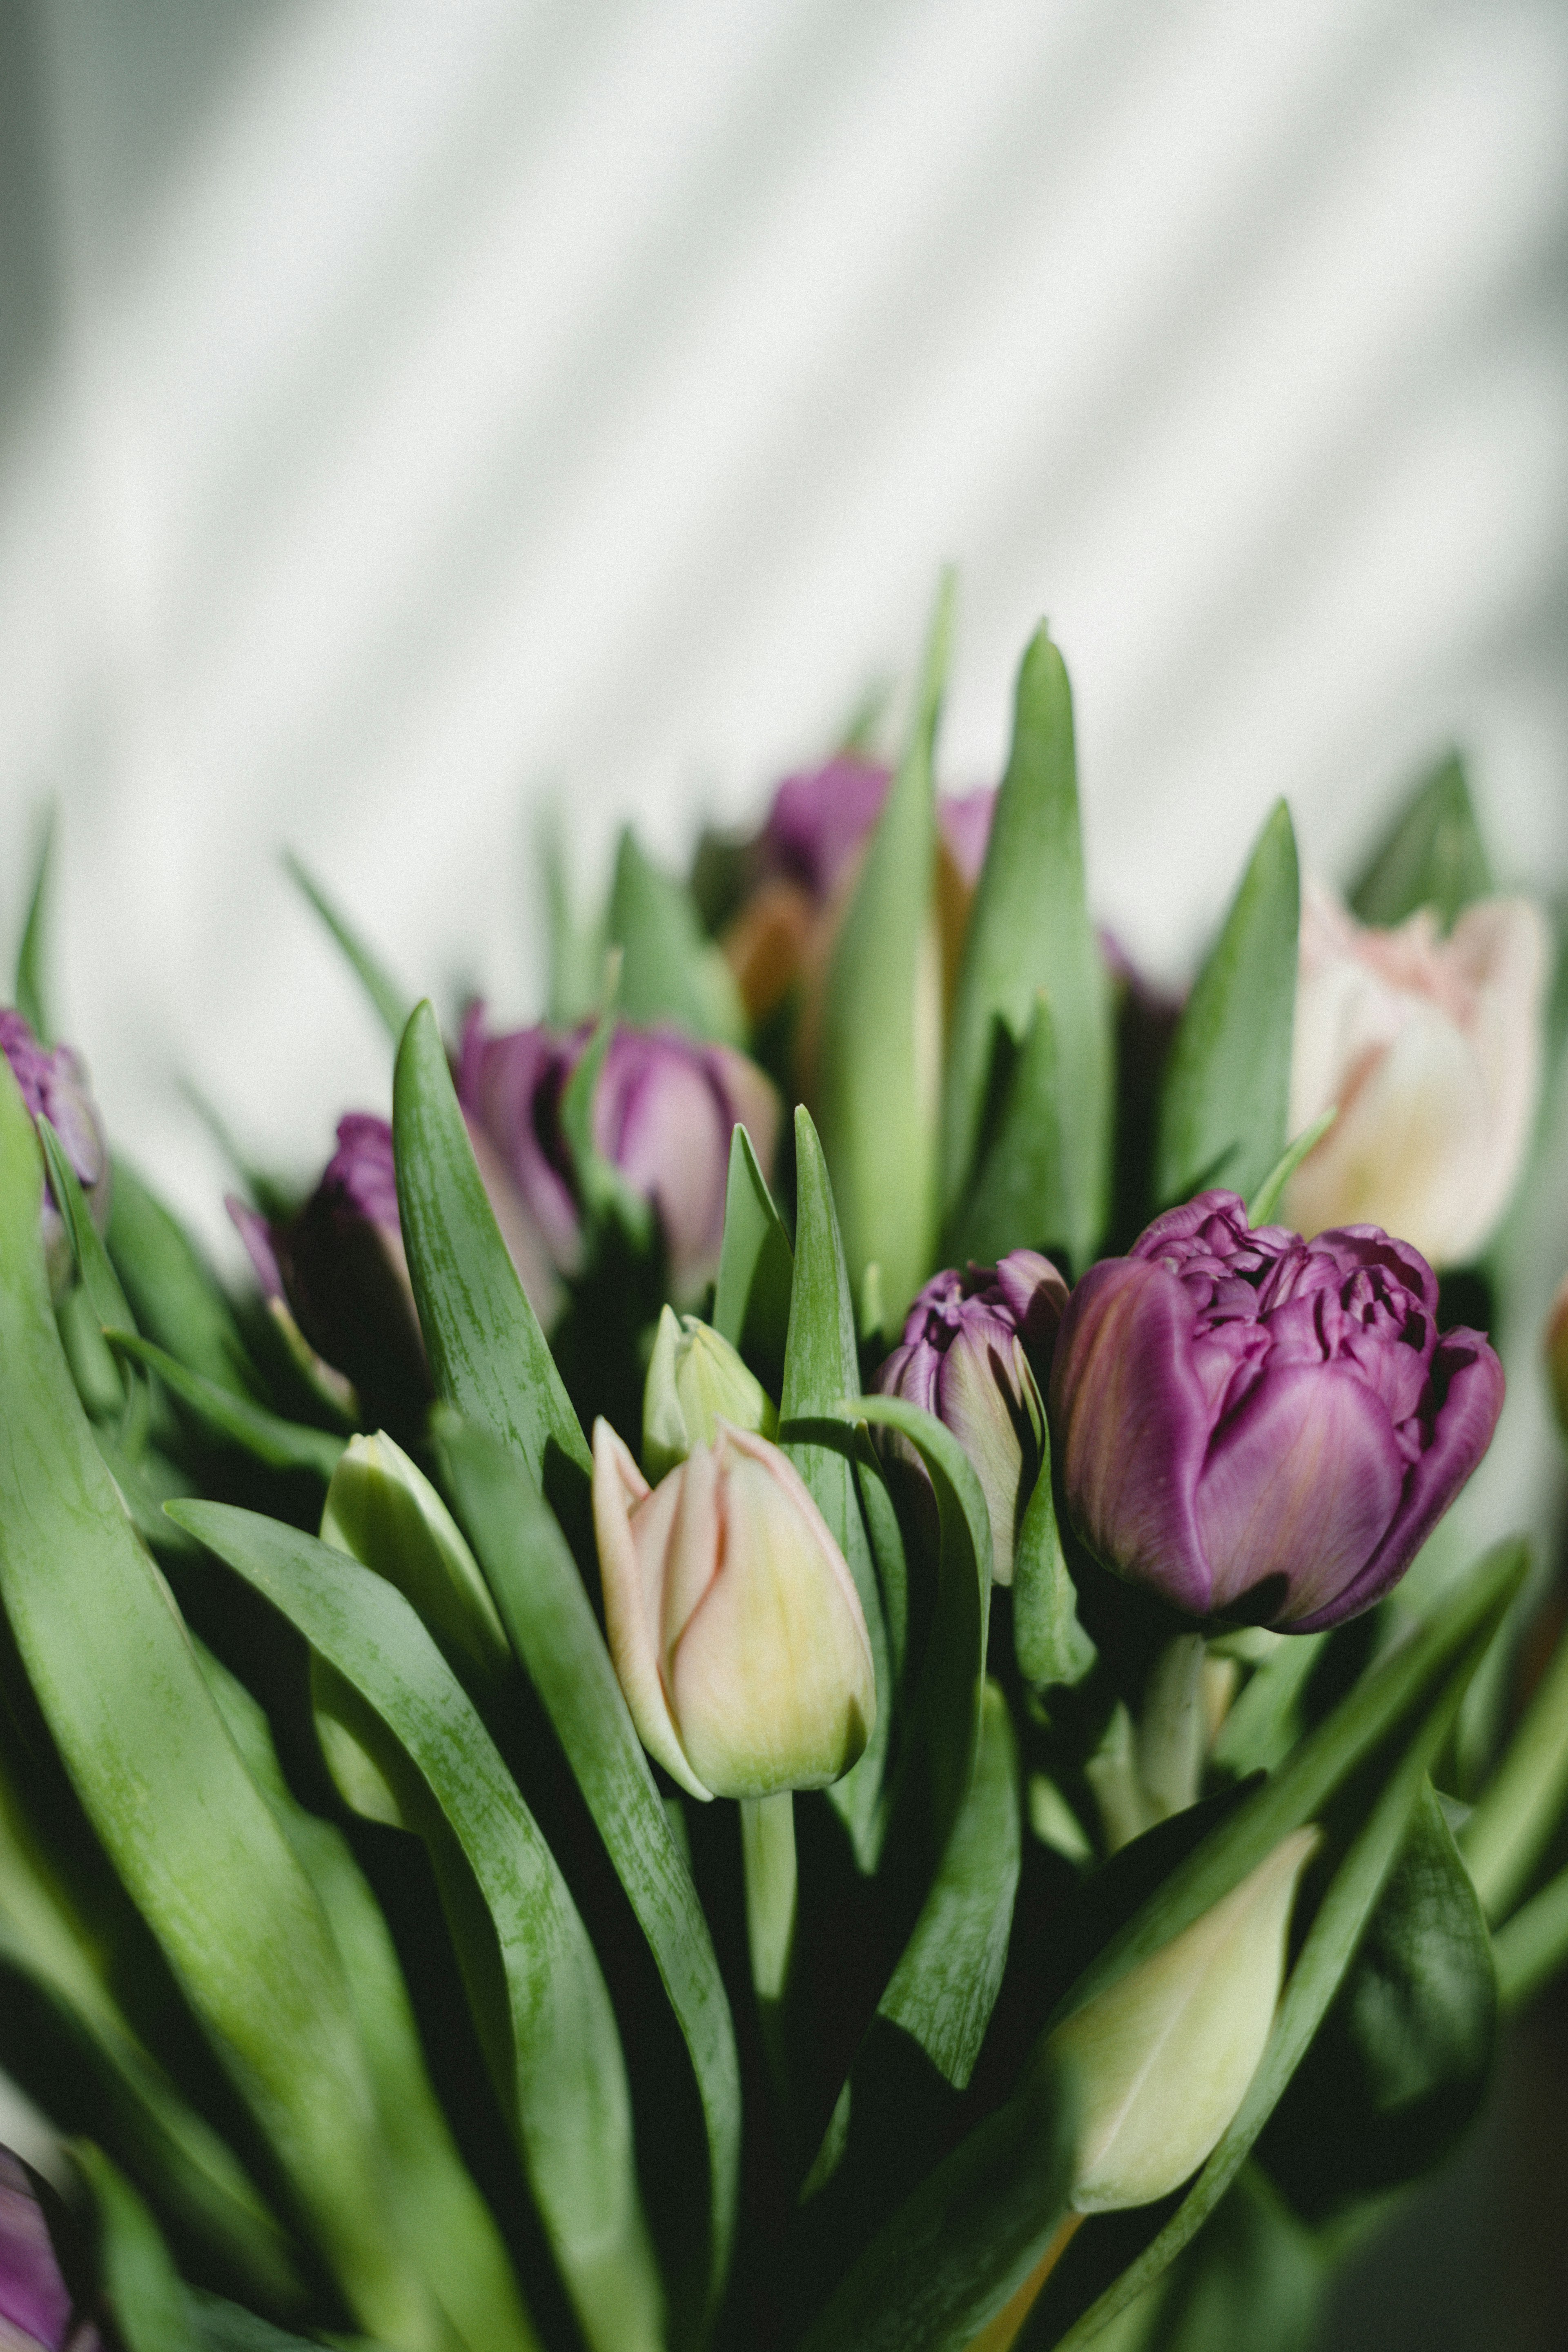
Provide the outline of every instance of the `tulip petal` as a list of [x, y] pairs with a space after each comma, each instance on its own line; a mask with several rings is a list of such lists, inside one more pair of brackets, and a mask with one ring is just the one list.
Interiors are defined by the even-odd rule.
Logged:
[[1324, 1600], [1315, 1611], [1291, 1622], [1293, 1632], [1315, 1632], [1365, 1610], [1395, 1583], [1480, 1460], [1489, 1443], [1504, 1402], [1505, 1381], [1500, 1361], [1480, 1334], [1458, 1327], [1438, 1341], [1431, 1373], [1438, 1404], [1432, 1442], [1408, 1473], [1401, 1504], [1383, 1539], [1357, 1578], [1342, 1592]]
[[1196, 1517], [1213, 1574], [1211, 1608], [1220, 1612], [1274, 1578], [1285, 1580], [1283, 1615], [1293, 1623], [1351, 1587], [1375, 1550], [1400, 1504], [1405, 1472], [1387, 1411], [1352, 1366], [1328, 1362], [1311, 1367], [1289, 1363], [1267, 1370], [1212, 1447], [1196, 1491]]
[[[687, 1759], [668, 1706], [658, 1667], [657, 1645], [657, 1604], [647, 1588], [646, 1568], [661, 1551], [652, 1527], [643, 1528], [644, 1543], [640, 1548], [631, 1528], [631, 1509], [654, 1497], [626, 1446], [602, 1416], [594, 1428], [593, 1512], [602, 1580], [607, 1640], [619, 1681], [643, 1746], [690, 1795], [706, 1801], [712, 1793], [696, 1776]], [[670, 1491], [665, 1507], [672, 1511], [677, 1490], [667, 1481]]]
[[1193, 1505], [1210, 1425], [1209, 1407], [1193, 1360], [1191, 1305], [1183, 1284], [1165, 1264], [1130, 1257], [1092, 1266], [1072, 1291], [1053, 1358], [1050, 1418], [1071, 1517], [1091, 1549], [1120, 1574], [1154, 1587], [1178, 1606], [1201, 1616], [1209, 1610], [1211, 1577]]

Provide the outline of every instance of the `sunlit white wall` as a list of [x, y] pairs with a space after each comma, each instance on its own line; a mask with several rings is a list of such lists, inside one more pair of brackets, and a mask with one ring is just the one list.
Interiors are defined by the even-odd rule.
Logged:
[[14, 0], [5, 26], [7, 349], [0, 376], [0, 738], [9, 924], [19, 920], [28, 814], [49, 793], [64, 810], [55, 962], [65, 1024], [86, 1046], [116, 1130], [212, 1230], [221, 1172], [175, 1087], [195, 1077], [258, 1153], [305, 1169], [344, 1105], [385, 1103], [386, 1055], [373, 1024], [279, 875], [279, 847], [296, 845], [418, 986], [482, 979], [505, 1011], [531, 1009], [540, 963], [528, 839], [542, 803], [559, 795], [585, 877], [626, 812], [673, 855], [704, 812], [741, 816], [783, 764], [814, 752], [872, 677], [906, 671], [942, 558], [960, 565], [963, 614], [943, 758], [955, 782], [997, 772], [1015, 659], [1037, 614], [1048, 614], [1073, 670], [1095, 896], [1139, 953], [1173, 971], [1214, 918], [1266, 805], [1288, 792], [1312, 860], [1340, 869], [1376, 826], [1384, 793], [1451, 735], [1469, 744], [1499, 866], [1536, 880], [1568, 868], [1568, 16], [1556, 0], [801, 0], [423, 6], [376, 0]]

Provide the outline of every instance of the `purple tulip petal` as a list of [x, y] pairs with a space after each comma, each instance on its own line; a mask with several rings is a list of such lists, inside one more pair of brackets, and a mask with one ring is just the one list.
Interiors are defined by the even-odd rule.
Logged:
[[6, 2341], [12, 2329], [23, 2331], [11, 2341], [49, 2348], [64, 2345], [71, 2316], [72, 2300], [62, 2276], [43, 2208], [28, 2172], [10, 2151], [0, 2147], [0, 2345]]

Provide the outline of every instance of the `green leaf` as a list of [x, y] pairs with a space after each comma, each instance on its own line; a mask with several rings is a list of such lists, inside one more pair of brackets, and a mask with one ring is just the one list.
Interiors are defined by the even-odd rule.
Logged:
[[1175, 2262], [1161, 2284], [1157, 2317], [1140, 2336], [1139, 2352], [1313, 2352], [1319, 2342], [1319, 2294], [1326, 2269], [1325, 2256], [1290, 2214], [1256, 2166], [1246, 2165], [1198, 2237]]
[[895, 1702], [879, 1588], [859, 1500], [851, 1433], [836, 1426], [838, 1402], [860, 1385], [850, 1296], [834, 1198], [820, 1143], [805, 1108], [795, 1113], [797, 1171], [796, 1244], [780, 1406], [780, 1442], [804, 1480], [846, 1559], [864, 1611], [876, 1677], [878, 1717], [863, 1755], [851, 1771], [825, 1792], [848, 1830], [861, 1871], [875, 1868], [885, 1826], [884, 1780]]
[[1299, 1704], [1309, 1677], [1319, 1658], [1326, 1636], [1319, 1633], [1281, 1637], [1278, 1650], [1257, 1668], [1222, 1722], [1209, 1754], [1212, 1769], [1238, 1780], [1258, 1769], [1274, 1769], [1294, 1748], [1300, 1736]]
[[90, 2141], [73, 2142], [70, 2152], [92, 2195], [98, 2225], [100, 2270], [108, 2305], [128, 2352], [202, 2352], [201, 2340], [184, 2286], [153, 2218], [134, 2189], [108, 2158]]
[[990, 1518], [977, 1476], [958, 1442], [934, 1416], [899, 1398], [864, 1395], [837, 1402], [837, 1412], [848, 1423], [863, 1420], [897, 1429], [921, 1455], [936, 1493], [941, 1536], [938, 1589], [931, 1622], [909, 1715], [893, 1794], [889, 1843], [922, 1856], [916, 1878], [924, 1892], [939, 1866], [973, 1781], [979, 1747], [992, 1572]]
[[1262, 2160], [1299, 2211], [1315, 2222], [1353, 2201], [1404, 2185], [1441, 2160], [1473, 2119], [1488, 2086], [1496, 2041], [1497, 1982], [1487, 1925], [1438, 1801], [1428, 1784], [1419, 1798], [1406, 1837], [1351, 1966], [1261, 2144]]
[[[111, 1953], [123, 1946], [125, 1920], [115, 1916], [127, 1901], [92, 1850], [94, 1911], [87, 1916], [60, 1875], [61, 1855], [45, 1852], [23, 1809], [18, 1771], [0, 1764], [0, 1967], [21, 1976], [42, 1995], [85, 2067], [93, 2091], [95, 2127], [135, 2172], [154, 2187], [162, 2207], [226, 2273], [262, 2300], [287, 2305], [298, 2298], [299, 2279], [289, 2241], [228, 2147], [185, 2099], [132, 2029], [108, 1981]], [[0, 2060], [15, 2067], [26, 2053], [0, 2041]]]
[[[1465, 1688], [1496, 1628], [1495, 1617], [1468, 1644], [1416, 1727], [1329, 1883], [1287, 1981], [1268, 2043], [1236, 2116], [1176, 2210], [1160, 2225], [1163, 2206], [1149, 2209], [1157, 2228], [1152, 2242], [1100, 2293], [1093, 2232], [1089, 2232], [1050, 2279], [1018, 2343], [1018, 2352], [1086, 2345], [1164, 2270], [1193, 2238], [1229, 2189], [1323, 2021], [1405, 1839], [1432, 1762], [1450, 1733]], [[1227, 1835], [1228, 1823], [1205, 1843], [1210, 1847]]]
[[1495, 1932], [1492, 1940], [1500, 2005], [1505, 2014], [1517, 2012], [1555, 1977], [1568, 1957], [1568, 1869], [1563, 1870]]
[[667, 1816], [578, 1570], [553, 1516], [522, 1465], [481, 1431], [446, 1412], [439, 1419], [438, 1440], [452, 1489], [479, 1554], [508, 1634], [541, 1700], [645, 1936], [689, 2051], [707, 2130], [708, 2189], [703, 2304], [710, 2320], [726, 2277], [734, 2234], [741, 2150], [741, 2086], [732, 2021], [707, 1922]]
[[618, 1013], [614, 1004], [601, 1014], [591, 1040], [574, 1066], [560, 1097], [560, 1125], [570, 1156], [574, 1188], [590, 1219], [614, 1218], [639, 1255], [650, 1247], [655, 1227], [654, 1204], [636, 1191], [619, 1168], [598, 1150], [594, 1133], [594, 1105], [601, 1074], [616, 1032]]
[[374, 1711], [429, 1799], [430, 1824], [423, 1827], [498, 2097], [519, 2147], [536, 2204], [582, 2326], [595, 2352], [637, 2352], [660, 2344], [659, 2291], [635, 2179], [629, 2094], [616, 2021], [592, 1947], [556, 1862], [482, 1723], [410, 1605], [388, 1582], [302, 1532], [231, 1506], [188, 1502], [170, 1506], [172, 1515], [268, 1598]]
[[1041, 1455], [1037, 1477], [1018, 1532], [1012, 1589], [1015, 1645], [1020, 1674], [1036, 1689], [1079, 1683], [1094, 1662], [1097, 1650], [1079, 1621], [1076, 1592], [1061, 1543], [1053, 1495], [1048, 1428], [1042, 1414], [1040, 1428]]
[[409, 1000], [369, 947], [297, 856], [290, 852], [284, 855], [285, 868], [343, 954], [395, 1045], [401, 1038], [409, 1015]]
[[128, 1358], [154, 1372], [173, 1394], [195, 1415], [213, 1440], [237, 1446], [270, 1469], [310, 1471], [329, 1482], [344, 1450], [344, 1439], [306, 1425], [289, 1422], [184, 1366], [163, 1349], [126, 1330], [110, 1328], [104, 1336], [116, 1355]]
[[1363, 923], [1384, 927], [1397, 925], [1423, 906], [1432, 908], [1446, 929], [1468, 903], [1488, 895], [1495, 887], [1471, 804], [1462, 759], [1450, 751], [1419, 783], [1380, 843], [1351, 895], [1351, 906]]
[[535, 1480], [552, 1487], [545, 1457], [552, 1453], [580, 1473], [583, 1487], [592, 1466], [588, 1448], [550, 1350], [503, 1241], [475, 1161], [432, 1009], [426, 1000], [413, 1013], [399, 1049], [395, 1083], [394, 1133], [400, 1217], [417, 1307], [437, 1392], [463, 1414], [517, 1448]]
[[823, 1005], [817, 1092], [823, 1140], [842, 1224], [851, 1281], [857, 1293], [868, 1265], [878, 1264], [889, 1318], [898, 1321], [929, 1270], [938, 1213], [937, 1092], [940, 1076], [940, 986], [931, 902], [935, 837], [934, 740], [946, 668], [952, 595], [951, 579], [944, 579], [931, 628], [910, 740], [888, 795], [832, 956]]
[[1066, 2219], [1075, 2148], [1074, 2116], [1063, 2084], [1036, 2060], [1008, 2103], [980, 2124], [925, 2180], [878, 2234], [805, 2335], [798, 2352], [963, 2352], [1027, 2281]]
[[743, 1356], [773, 1395], [780, 1390], [788, 1330], [793, 1276], [793, 1252], [746, 1129], [738, 1124], [731, 1132], [721, 1251], [712, 1317], [713, 1327]]
[[232, 1737], [317, 1894], [341, 1957], [376, 2097], [381, 2137], [409, 2247], [467, 2352], [533, 2352], [536, 2345], [497, 2225], [464, 2166], [429, 2080], [412, 2007], [386, 1921], [342, 1832], [299, 1804], [283, 1776], [265, 1714], [249, 1693], [210, 1653], [200, 1650], [202, 1668]]
[[76, 1172], [47, 1116], [40, 1113], [37, 1123], [51, 1189], [68, 1229], [76, 1268], [93, 1312], [100, 1324], [133, 1328], [130, 1308], [89, 1209]]
[[629, 829], [621, 834], [607, 923], [609, 941], [623, 950], [619, 1008], [627, 1022], [643, 1028], [668, 1022], [693, 1035], [732, 1045], [742, 1043], [746, 1026], [738, 988], [721, 951], [705, 935], [695, 906], [684, 887], [647, 860]]
[[47, 1007], [46, 961], [46, 934], [49, 908], [49, 885], [56, 817], [52, 805], [45, 810], [39, 835], [32, 885], [16, 961], [14, 1003], [42, 1045], [47, 1045], [53, 1042]]
[[243, 1395], [250, 1385], [246, 1350], [229, 1302], [205, 1258], [180, 1223], [125, 1161], [117, 1158], [112, 1170], [110, 1220], [107, 1238], [109, 1255], [131, 1305], [127, 1314], [109, 1319], [140, 1331], [205, 1378]]
[[1568, 1633], [1563, 1633], [1519, 1726], [1461, 1832], [1460, 1844], [1469, 1874], [1489, 1919], [1502, 1919], [1527, 1887], [1560, 1827], [1568, 1795]]
[[1037, 1223], [1018, 1232], [1019, 1242], [1039, 1236], [1066, 1244], [1079, 1268], [1088, 1263], [1104, 1226], [1108, 1200], [1112, 1101], [1110, 995], [1087, 897], [1080, 835], [1070, 689], [1063, 659], [1042, 625], [1025, 653], [1017, 677], [1012, 750], [995, 805], [988, 847], [966, 935], [950, 1034], [943, 1114], [943, 1203], [951, 1217], [966, 1190], [979, 1141], [998, 1022], [1016, 1041], [1032, 1037], [1040, 997], [1049, 1003], [1058, 1081], [1048, 1098], [1050, 1134], [1036, 1149], [1051, 1184], [1037, 1193]]
[[38, 1225], [39, 1144], [9, 1069], [0, 1073], [0, 1601], [31, 1688], [92, 1826], [293, 2189], [299, 2212], [364, 2325], [409, 2352], [435, 2346], [434, 2313], [391, 2228], [370, 2094], [340, 1963], [312, 1893], [219, 1719], [166, 1588], [126, 1517], [72, 1389], [50, 1313]]
[[1335, 1791], [1367, 1758], [1404, 1725], [1422, 1717], [1478, 1635], [1489, 1641], [1523, 1581], [1528, 1563], [1527, 1547], [1512, 1539], [1490, 1549], [1422, 1626], [1373, 1667], [1256, 1793], [1245, 1800], [1189, 1858], [1167, 1876], [1156, 1894], [1108, 1944], [1059, 2002], [1049, 2021], [1056, 2025], [1144, 1960], [1227, 1894], [1291, 1832], [1320, 1817]]
[[1338, 1116], [1338, 1105], [1333, 1105], [1300, 1134], [1288, 1146], [1247, 1208], [1247, 1223], [1255, 1229], [1269, 1223], [1292, 1175], [1304, 1159], [1326, 1135]]
[[1016, 1746], [1005, 1699], [999, 1685], [987, 1682], [983, 1697], [980, 1746], [975, 1773], [915, 1928], [879, 2005], [879, 2015], [914, 2036], [947, 2081], [962, 2091], [969, 2083], [996, 1999], [1005, 1968], [1021, 1861], [1020, 1810]]
[[540, 828], [539, 847], [544, 879], [547, 932], [548, 986], [546, 1017], [552, 1025], [569, 1028], [593, 1016], [600, 992], [606, 946], [602, 920], [583, 921], [574, 908], [568, 866], [557, 812], [551, 810]]
[[1198, 976], [1181, 1019], [1169, 1058], [1160, 1109], [1154, 1188], [1162, 1206], [1183, 1200], [1209, 1186], [1224, 1186], [1248, 1197], [1259, 1190], [1285, 1147], [1296, 983], [1300, 891], [1296, 843], [1288, 809], [1281, 801], [1266, 821], [1217, 941]]
[[286, 2333], [232, 2302], [197, 2288], [187, 2288], [187, 2305], [196, 2325], [204, 2352], [320, 2352], [320, 2339], [307, 2339]]
[[1043, 992], [1036, 998], [1021, 1044], [999, 1024], [995, 1041], [996, 1066], [1006, 1071], [994, 1132], [984, 1139], [973, 1188], [962, 1197], [944, 1237], [942, 1255], [952, 1264], [970, 1259], [991, 1265], [1015, 1247], [1067, 1246], [1078, 1265], [1084, 1263], [1069, 1227], [1078, 1223], [1067, 1194], [1065, 1145], [1072, 1122], [1062, 1118], [1063, 1086], [1050, 1004]]

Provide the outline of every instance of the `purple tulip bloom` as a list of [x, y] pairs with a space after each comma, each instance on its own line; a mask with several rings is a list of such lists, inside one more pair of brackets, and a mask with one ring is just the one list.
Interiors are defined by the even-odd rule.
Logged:
[[1436, 1332], [1436, 1276], [1415, 1250], [1371, 1225], [1337, 1229], [1307, 1242], [1280, 1227], [1249, 1228], [1238, 1197], [1214, 1190], [1155, 1220], [1124, 1257], [1092, 1265], [1072, 1292], [1058, 1338], [1047, 1399], [1053, 1446], [1073, 1525], [1103, 1564], [1194, 1616], [1238, 1616], [1304, 1633], [1335, 1624], [1370, 1607], [1395, 1582], [1487, 1449], [1504, 1398], [1502, 1366], [1482, 1335], [1468, 1329]]
[[[615, 1031], [595, 1087], [591, 1126], [595, 1150], [656, 1212], [666, 1244], [672, 1288], [679, 1298], [693, 1297], [716, 1268], [721, 1242], [731, 1134], [736, 1123], [744, 1123], [764, 1171], [771, 1168], [779, 1123], [778, 1097], [763, 1072], [733, 1048], [700, 1042], [670, 1029], [639, 1030], [623, 1026]], [[538, 1026], [492, 1036], [485, 1034], [482, 1006], [474, 1006], [466, 1024], [458, 1076], [458, 1096], [471, 1125], [493, 1150], [562, 1273], [579, 1270], [583, 1246], [582, 1216], [560, 1115], [561, 1097], [593, 1034], [587, 1026], [567, 1034]]]
[[0, 2147], [0, 2347], [14, 2352], [100, 2352], [100, 2336], [90, 2319], [79, 2315], [75, 2299], [62, 2274], [39, 2185], [25, 2165], [9, 2150]]
[[[82, 1188], [92, 1220], [101, 1234], [107, 1229], [110, 1205], [110, 1158], [102, 1127], [82, 1062], [69, 1046], [44, 1047], [19, 1012], [0, 1008], [0, 1044], [31, 1116], [47, 1115]], [[43, 1237], [51, 1288], [58, 1297], [69, 1281], [71, 1262], [69, 1244], [63, 1219], [46, 1181], [42, 1214]]]
[[[820, 769], [787, 777], [777, 790], [759, 842], [763, 870], [798, 882], [819, 906], [826, 902], [853, 864], [880, 815], [892, 778], [891, 769], [851, 754], [840, 754]], [[965, 887], [973, 890], [984, 861], [995, 800], [994, 789], [984, 786], [961, 795], [942, 794], [937, 803], [940, 837]]]
[[[994, 1575], [998, 1582], [1011, 1583], [1018, 1529], [1039, 1472], [1044, 1416], [1037, 1376], [1045, 1377], [1068, 1292], [1062, 1276], [1049, 1260], [1030, 1250], [1011, 1252], [995, 1268], [976, 1266], [937, 1274], [920, 1292], [906, 1320], [902, 1342], [881, 1366], [874, 1383], [879, 1392], [899, 1396], [935, 1414], [959, 1440], [979, 1477], [991, 1520]], [[890, 1435], [889, 1446], [929, 1488], [929, 1478], [913, 1448]]]

